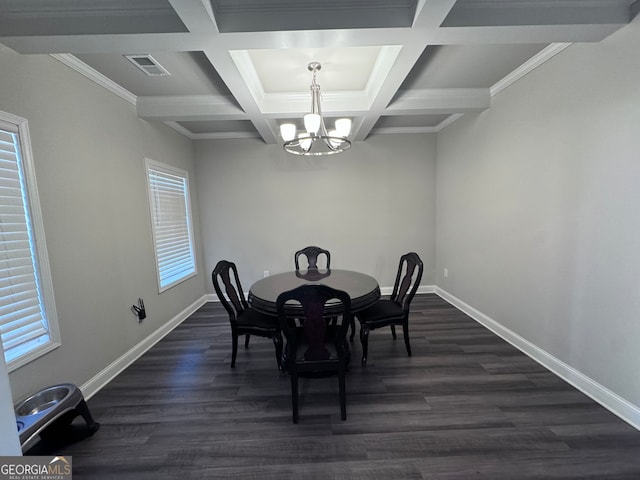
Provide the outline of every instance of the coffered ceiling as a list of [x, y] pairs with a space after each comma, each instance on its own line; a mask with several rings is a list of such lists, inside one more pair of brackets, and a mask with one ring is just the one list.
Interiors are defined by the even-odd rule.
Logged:
[[[290, 0], [0, 0], [0, 42], [22, 54], [50, 54], [135, 105], [140, 118], [164, 122], [193, 139], [259, 137], [267, 143], [281, 143], [279, 123], [297, 121], [310, 109], [308, 62], [319, 61], [323, 66], [316, 79], [321, 87], [324, 116], [328, 119], [347, 116], [353, 119], [352, 140], [364, 140], [372, 133], [438, 131], [465, 113], [490, 109], [492, 96], [573, 42], [598, 42], [629, 22], [639, 9], [639, 0]], [[147, 76], [145, 69], [157, 73], [163, 69], [170, 74]], [[142, 66], [135, 65], [126, 55], [137, 57]]]

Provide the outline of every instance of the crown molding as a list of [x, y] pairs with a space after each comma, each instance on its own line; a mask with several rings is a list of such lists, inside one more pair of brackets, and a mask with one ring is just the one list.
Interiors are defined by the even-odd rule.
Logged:
[[442, 130], [448, 126], [453, 123], [458, 119], [460, 118], [465, 114], [459, 113], [457, 114], [453, 114], [448, 117], [439, 124], [436, 127], [438, 132]]
[[66, 65], [87, 78], [118, 96], [134, 106], [137, 104], [137, 97], [133, 94], [96, 70], [83, 62], [73, 55], [69, 54], [50, 54], [51, 57]]
[[[497, 82], [489, 88], [491, 98], [522, 78], [530, 72], [550, 59], [571, 45], [571, 43], [554, 43], [549, 45], [525, 62], [520, 66]], [[438, 132], [454, 122], [464, 114], [452, 114], [436, 127]]]
[[[339, 115], [358, 115], [364, 113], [370, 108], [371, 100], [364, 91], [344, 92], [338, 92], [321, 92], [322, 111], [323, 117], [329, 117]], [[309, 92], [303, 93], [273, 93], [265, 94], [259, 104], [260, 111], [267, 116], [298, 115], [303, 115], [309, 111], [311, 97]]]
[[371, 134], [404, 134], [427, 133], [437, 133], [464, 115], [460, 113], [450, 115], [436, 126], [420, 127], [384, 127], [372, 129]]
[[164, 123], [164, 124], [180, 133], [186, 137], [192, 140], [194, 140], [194, 134], [190, 131], [178, 123], [176, 122], [171, 121], [162, 122]]
[[439, 131], [437, 126], [430, 126], [428, 127], [385, 127], [375, 128], [371, 130], [371, 135], [384, 134], [405, 134], [428, 133], [436, 133]]
[[176, 122], [168, 121], [163, 123], [171, 128], [172, 128], [191, 140], [208, 140], [231, 139], [261, 138], [258, 133], [246, 132], [231, 132], [209, 133], [194, 133], [184, 127]]
[[473, 111], [483, 111], [490, 107], [491, 98], [489, 88], [441, 88], [437, 89], [419, 89], [402, 91], [385, 111], [385, 115], [397, 115], [436, 114], [456, 112], [461, 113]]
[[[400, 45], [381, 45], [379, 50], [370, 75], [364, 89], [355, 91], [322, 91], [322, 106], [325, 114], [331, 111], [341, 111], [354, 112], [365, 111], [370, 108], [388, 76], [402, 49]], [[233, 50], [228, 52], [240, 75], [254, 100], [263, 114], [279, 114], [286, 113], [295, 114], [308, 111], [310, 98], [309, 91], [297, 92], [283, 92], [275, 93], [265, 92], [259, 75], [247, 50]]]
[[258, 138], [262, 138], [256, 131], [255, 133], [249, 132], [221, 132], [217, 133], [194, 133], [190, 135], [193, 140], [209, 140], [232, 139], [241, 139]]
[[571, 45], [571, 43], [552, 43], [507, 75], [490, 87], [490, 94], [492, 97], [522, 78], [527, 74]]

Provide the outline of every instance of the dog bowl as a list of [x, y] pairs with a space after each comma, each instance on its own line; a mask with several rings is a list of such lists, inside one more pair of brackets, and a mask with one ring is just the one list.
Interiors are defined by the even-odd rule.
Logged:
[[99, 424], [92, 419], [82, 393], [75, 384], [62, 384], [45, 388], [18, 403], [14, 408], [16, 416], [18, 432], [23, 453], [36, 443], [42, 431], [64, 415], [70, 422], [78, 414], [85, 418], [91, 435], [98, 430]]
[[[18, 404], [15, 408], [16, 415], [20, 417], [24, 417], [37, 415], [49, 410], [66, 401], [68, 397], [75, 396], [79, 392], [75, 385], [65, 384], [47, 388], [29, 397]], [[79, 402], [75, 401], [74, 406]]]

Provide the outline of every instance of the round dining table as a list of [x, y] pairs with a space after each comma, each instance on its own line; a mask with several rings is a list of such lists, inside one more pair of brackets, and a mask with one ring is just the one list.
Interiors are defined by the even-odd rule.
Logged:
[[[272, 275], [256, 281], [249, 290], [248, 301], [252, 308], [268, 315], [277, 315], [276, 301], [278, 296], [284, 292], [306, 284], [322, 284], [348, 293], [351, 299], [353, 313], [363, 310], [372, 305], [380, 298], [380, 289], [376, 279], [366, 274], [354, 271], [334, 269], [311, 269], [305, 270], [291, 271]], [[340, 302], [335, 302], [335, 308], [327, 303], [326, 314], [331, 315], [340, 315], [342, 308]], [[289, 314], [294, 315], [302, 312], [297, 311], [295, 306], [291, 305]]]

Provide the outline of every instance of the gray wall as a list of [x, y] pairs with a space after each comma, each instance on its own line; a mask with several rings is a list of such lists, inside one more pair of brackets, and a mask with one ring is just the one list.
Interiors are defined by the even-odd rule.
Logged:
[[[318, 159], [297, 158], [284, 153], [280, 147], [249, 139], [191, 142], [170, 129], [138, 120], [134, 107], [47, 56], [20, 56], [0, 46], [0, 109], [29, 119], [63, 346], [9, 375], [14, 400], [46, 385], [63, 382], [84, 383], [207, 292], [212, 293], [209, 273], [219, 258], [236, 260], [246, 289], [266, 271], [277, 272], [292, 268], [294, 250], [313, 243], [331, 249], [333, 265], [374, 274], [382, 286], [391, 286], [400, 254], [415, 249], [425, 261], [424, 285], [436, 284], [537, 346], [636, 405], [640, 405], [640, 355], [640, 301], [640, 164], [636, 156], [640, 146], [640, 73], [636, 48], [640, 41], [639, 20], [600, 44], [574, 45], [495, 97], [490, 111], [463, 117], [437, 136], [417, 135], [375, 135], [343, 155]], [[198, 276], [158, 296], [143, 168], [144, 156], [188, 169], [191, 175], [198, 246]], [[145, 299], [150, 317], [139, 325], [128, 308], [140, 295]]]
[[[637, 18], [631, 25], [598, 44], [573, 45], [495, 97], [491, 109], [479, 115], [467, 115], [438, 134], [437, 225], [437, 285], [638, 407], [640, 403], [640, 320], [640, 67], [638, 49], [640, 42], [640, 23]], [[448, 267], [449, 277], [443, 277], [443, 269]]]
[[[199, 275], [158, 296], [144, 168], [144, 156], [187, 169], [191, 173], [193, 198], [197, 195], [195, 191], [192, 142], [163, 125], [153, 125], [137, 118], [135, 107], [95, 84], [49, 56], [21, 56], [0, 45], [0, 109], [28, 119], [62, 341], [61, 347], [9, 374], [14, 401], [47, 385], [70, 382], [82, 385], [193, 302], [204, 295], [204, 277], [200, 254]], [[129, 309], [139, 296], [144, 298], [149, 317], [140, 324]], [[198, 211], [195, 207], [196, 238], [199, 238]]]
[[[257, 140], [230, 140], [200, 141], [196, 143], [196, 171], [206, 269], [210, 271], [221, 258], [236, 262], [245, 290], [267, 270], [273, 273], [291, 270], [294, 252], [307, 245], [318, 245], [331, 251], [332, 267], [358, 270], [373, 275], [383, 287], [393, 285], [400, 255], [415, 250], [425, 262], [424, 285], [432, 284], [435, 258], [435, 137], [431, 135], [383, 135], [354, 145], [351, 150], [339, 155], [317, 158], [292, 156], [277, 145], [267, 145]], [[214, 292], [209, 280], [207, 290]]]

